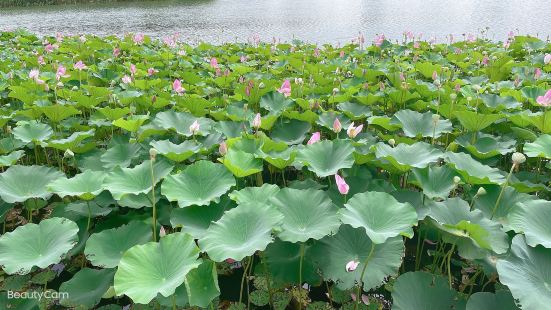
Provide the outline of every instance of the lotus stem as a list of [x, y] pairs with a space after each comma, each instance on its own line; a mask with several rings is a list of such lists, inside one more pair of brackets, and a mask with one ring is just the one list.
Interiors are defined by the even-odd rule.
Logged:
[[152, 191], [152, 202], [151, 200], [152, 206], [152, 220], [153, 238], [153, 242], [157, 242], [156, 221], [156, 213], [155, 192], [155, 179], [153, 165], [153, 159], [151, 159], [150, 161], [150, 165], [152, 184], [152, 188], [151, 193]]
[[451, 269], [451, 256], [452, 256], [455, 249], [455, 242], [452, 246], [451, 250], [449, 252], [447, 260], [447, 266], [448, 276], [450, 290], [452, 288], [452, 284]]
[[371, 248], [369, 253], [364, 263], [360, 277], [359, 282], [359, 284], [357, 288], [356, 298], [356, 302], [354, 306], [354, 310], [357, 310], [361, 301], [361, 296], [363, 289], [363, 278], [369, 261], [374, 251], [375, 247], [375, 243], [371, 240]]
[[[263, 259], [262, 262], [264, 269], [266, 280], [269, 299], [270, 308], [274, 309], [273, 302], [273, 296], [272, 294], [270, 274], [268, 270], [267, 264], [265, 260]], [[264, 257], [261, 253], [260, 255], [262, 255], [261, 258], [264, 258]]]
[[299, 269], [299, 284], [298, 288], [299, 292], [299, 310], [303, 309], [302, 308], [302, 271], [303, 267], [304, 251], [305, 246], [303, 241], [300, 246]]
[[88, 215], [87, 222], [86, 232], [89, 232], [91, 221], [91, 213], [90, 204], [89, 200], [85, 201], [87, 202]]
[[250, 267], [252, 259], [250, 258], [248, 262], [244, 267], [243, 274], [241, 281], [239, 299], [239, 304], [243, 303], [242, 302], [243, 290], [245, 279], [247, 275], [248, 268]]
[[514, 169], [515, 169], [516, 165], [517, 164], [513, 164], [507, 177], [505, 182], [502, 187], [499, 195], [497, 199], [493, 209], [491, 215], [490, 219], [493, 219], [494, 216], [504, 192], [506, 187], [507, 187]]
[[[248, 278], [247, 279], [246, 285], [247, 287], [247, 309], [250, 309], [250, 300], [249, 295], [250, 297], [250, 288]], [[253, 267], [254, 258], [254, 254], [253, 254], [250, 259], [250, 264], [248, 272], [248, 277], [250, 277], [252, 273]]]

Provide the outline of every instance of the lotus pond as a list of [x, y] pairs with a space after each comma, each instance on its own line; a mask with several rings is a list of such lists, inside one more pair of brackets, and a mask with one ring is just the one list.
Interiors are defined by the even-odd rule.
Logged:
[[[371, 45], [361, 37], [345, 46], [258, 42], [189, 46], [172, 37], [157, 41], [138, 34], [125, 37], [63, 36], [40, 38], [22, 31], [0, 33], [0, 186], [2, 234], [0, 238], [1, 309], [73, 308], [78, 309], [244, 309], [248, 308], [283, 309], [551, 309], [551, 204], [550, 200], [551, 158], [551, 44], [532, 37], [512, 36], [504, 43], [470, 37], [460, 42], [430, 43], [405, 34], [403, 41], [392, 43], [380, 35]], [[34, 292], [45, 298], [22, 298]]]

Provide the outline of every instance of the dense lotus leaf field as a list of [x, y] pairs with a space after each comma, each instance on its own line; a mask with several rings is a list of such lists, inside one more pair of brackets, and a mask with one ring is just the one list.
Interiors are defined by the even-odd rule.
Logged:
[[[3, 230], [0, 239], [0, 309], [182, 309], [186, 308], [231, 309], [261, 308], [286, 309], [551, 309], [551, 203], [550, 198], [551, 160], [551, 44], [532, 37], [511, 36], [503, 43], [469, 37], [463, 42], [433, 43], [406, 36], [399, 42], [391, 42], [381, 36], [368, 45], [362, 37], [345, 46], [257, 42], [191, 46], [178, 42], [175, 36], [156, 41], [138, 34], [124, 37], [64, 36], [40, 38], [22, 31], [0, 33], [0, 218]], [[41, 293], [45, 298], [13, 298], [14, 293]]]

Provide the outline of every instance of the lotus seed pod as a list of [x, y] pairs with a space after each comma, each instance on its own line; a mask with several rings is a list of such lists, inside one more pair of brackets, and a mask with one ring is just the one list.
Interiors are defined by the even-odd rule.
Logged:
[[525, 162], [526, 160], [526, 158], [524, 154], [518, 152], [514, 152], [516, 153], [513, 153], [512, 158], [513, 164], [518, 165], [519, 165]]
[[395, 146], [395, 139], [392, 139], [392, 138], [388, 140], [388, 142], [391, 146]]
[[150, 158], [151, 160], [155, 160], [156, 156], [158, 153], [158, 151], [154, 148], [150, 148], [149, 152]]
[[466, 98], [468, 102], [472, 101], [473, 98], [470, 96]]
[[458, 176], [454, 176], [453, 181], [455, 184], [458, 184], [461, 180], [462, 179]]
[[457, 94], [453, 93], [450, 94], [450, 99], [452, 100], [456, 100], [457, 96]]
[[262, 82], [260, 82], [258, 87], [261, 89], [265, 88], [265, 84]]
[[440, 115], [438, 114], [434, 114], [433, 113], [432, 118], [433, 123], [438, 123], [438, 122], [440, 119]]
[[477, 196], [482, 196], [486, 194], [488, 192], [482, 187], [480, 187], [477, 192], [476, 195]]
[[74, 156], [73, 150], [72, 152], [70, 149], [67, 149], [64, 153], [64, 157], [67, 158], [75, 157]]

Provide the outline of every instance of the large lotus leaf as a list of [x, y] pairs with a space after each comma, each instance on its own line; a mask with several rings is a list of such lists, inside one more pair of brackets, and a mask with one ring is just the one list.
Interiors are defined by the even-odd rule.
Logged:
[[408, 272], [399, 276], [394, 285], [392, 293], [393, 305], [391, 310], [415, 310], [438, 309], [461, 309], [459, 297], [457, 292], [449, 288], [448, 281], [445, 277], [424, 272], [419, 271], [417, 272]]
[[277, 238], [273, 243], [269, 244], [264, 252], [265, 256], [265, 262], [270, 272], [270, 276], [276, 283], [289, 284], [295, 284], [299, 283], [300, 261], [300, 256], [301, 246], [304, 247], [302, 267], [302, 281], [310, 284], [319, 283], [320, 279], [317, 269], [313, 261], [314, 257], [312, 257], [311, 252], [312, 246], [308, 244], [304, 244], [285, 242]]
[[[121, 168], [125, 168], [129, 166], [136, 157], [139, 156], [142, 149], [140, 145], [135, 143], [118, 143], [103, 153], [99, 158], [104, 168], [111, 169], [120, 166]], [[97, 161], [96, 157], [93, 158]]]
[[124, 195], [131, 194], [137, 195], [143, 193], [148, 193], [152, 189], [154, 185], [171, 172], [173, 167], [168, 161], [156, 159], [153, 164], [153, 169], [151, 169], [151, 162], [148, 160], [132, 168], [125, 168], [115, 167], [106, 177], [104, 181], [105, 188], [109, 190], [115, 199], [120, 200]]
[[508, 215], [509, 226], [518, 233], [524, 233], [527, 245], [534, 247], [541, 245], [547, 248], [551, 248], [551, 227], [549, 224], [549, 220], [551, 217], [551, 201], [541, 200], [533, 200], [529, 201], [518, 202], [516, 207]]
[[185, 285], [187, 292], [189, 303], [192, 306], [197, 306], [205, 309], [213, 300], [215, 298], [220, 295], [220, 289], [218, 285], [218, 277], [216, 267], [216, 263], [210, 260], [204, 260], [197, 268], [190, 271], [185, 278]]
[[498, 290], [495, 294], [488, 292], [479, 292], [471, 295], [466, 305], [466, 310], [487, 310], [491, 309], [508, 310], [517, 310], [519, 309], [516, 305], [511, 293], [507, 290]]
[[351, 119], [355, 120], [369, 117], [373, 115], [373, 114], [369, 106], [352, 102], [343, 102], [339, 104], [338, 103], [338, 108], [347, 116]]
[[504, 97], [497, 94], [481, 94], [480, 97], [485, 105], [489, 108], [499, 110], [514, 109], [520, 107], [522, 104], [513, 97], [509, 96]]
[[406, 136], [411, 137], [432, 137], [439, 138], [444, 133], [448, 133], [452, 131], [452, 124], [449, 120], [439, 119], [436, 125], [433, 119], [433, 113], [431, 112], [420, 113], [412, 110], [400, 110], [394, 114], [395, 121], [390, 122], [393, 123], [400, 123]]
[[17, 150], [19, 151], [15, 151], [9, 154], [4, 156], [0, 156], [0, 167], [4, 167], [13, 165], [14, 164], [25, 155], [25, 152], [22, 150]]
[[52, 136], [53, 132], [52, 128], [48, 125], [35, 121], [30, 121], [28, 122], [19, 122], [17, 127], [13, 128], [13, 133], [16, 138], [26, 143], [35, 142], [41, 142], [46, 140]]
[[171, 211], [170, 216], [170, 222], [173, 227], [181, 227], [181, 231], [190, 234], [196, 239], [202, 239], [205, 234], [212, 223], [217, 221], [221, 218], [225, 211], [235, 207], [235, 203], [225, 196], [220, 199], [220, 203], [211, 202], [210, 206], [199, 206], [195, 205], [184, 208], [176, 208]]
[[230, 198], [235, 201], [239, 204], [248, 203], [266, 203], [280, 191], [280, 189], [277, 185], [265, 183], [260, 187], [247, 187], [243, 189], [234, 191], [229, 194]]
[[294, 101], [286, 97], [282, 94], [278, 92], [273, 91], [263, 95], [260, 99], [260, 106], [274, 114], [280, 114], [286, 109], [294, 105]]
[[212, 201], [218, 201], [220, 196], [226, 193], [231, 187], [236, 185], [234, 177], [223, 165], [203, 160], [195, 163], [187, 167], [181, 173], [167, 176], [163, 182], [161, 188], [161, 193], [170, 201], [177, 201], [180, 207], [186, 207], [192, 205], [207, 205]]
[[506, 187], [503, 192], [499, 205], [494, 213], [494, 208], [497, 200], [502, 190], [502, 186], [496, 185], [485, 185], [486, 194], [476, 198], [474, 202], [474, 208], [481, 210], [488, 219], [493, 215], [493, 220], [502, 223], [506, 229], [511, 230], [508, 226], [508, 214], [517, 207], [517, 203], [534, 199], [536, 197], [526, 194], [517, 192], [513, 187]]
[[479, 113], [472, 111], [456, 111], [453, 116], [457, 117], [463, 127], [467, 130], [473, 132], [481, 131], [483, 129], [489, 126], [500, 119], [504, 117], [500, 114], [489, 114]]
[[76, 132], [72, 133], [69, 137], [61, 139], [50, 140], [48, 143], [48, 146], [57, 149], [65, 151], [65, 150], [70, 149], [73, 151], [77, 151], [81, 142], [86, 139], [94, 136], [95, 129], [91, 129], [84, 132]]
[[126, 118], [120, 118], [112, 122], [113, 125], [121, 128], [126, 130], [130, 132], [137, 132], [144, 123], [149, 119], [149, 115], [132, 115]]
[[399, 144], [395, 147], [392, 147], [384, 143], [377, 143], [375, 147], [375, 154], [377, 158], [384, 159], [391, 163], [394, 167], [404, 172], [409, 170], [414, 167], [417, 168], [425, 168], [431, 163], [438, 161], [443, 155], [443, 153], [429, 144], [424, 142], [418, 142], [410, 145], [406, 144]]
[[90, 200], [99, 194], [104, 190], [103, 183], [106, 173], [97, 171], [85, 170], [84, 172], [76, 175], [72, 178], [69, 179], [65, 178], [60, 178], [52, 182], [47, 188], [61, 197], [70, 196], [77, 196], [85, 200]]
[[530, 143], [525, 143], [523, 150], [527, 157], [541, 157], [551, 159], [551, 135], [547, 134], [542, 134], [544, 135], [539, 136], [536, 140]]
[[263, 167], [262, 160], [257, 158], [252, 154], [239, 150], [235, 150], [230, 148], [227, 153], [224, 157], [219, 159], [226, 167], [229, 170], [237, 177], [242, 178], [262, 171]]
[[[504, 155], [515, 150], [516, 141], [515, 140], [502, 137], [498, 137], [487, 134], [476, 132], [476, 133], [469, 133], [461, 136], [456, 139], [455, 142], [463, 147], [476, 157], [478, 158], [485, 159], [499, 155]], [[474, 142], [473, 141], [473, 134], [474, 134]]]
[[[325, 279], [335, 281], [340, 289], [349, 289], [355, 286], [359, 281], [362, 270], [371, 250], [373, 244], [362, 228], [353, 228], [348, 225], [342, 225], [337, 234], [326, 237], [315, 243], [310, 254], [313, 260], [316, 261]], [[368, 291], [381, 285], [387, 277], [396, 275], [402, 262], [402, 258], [404, 254], [404, 244], [401, 237], [388, 238], [383, 244], [375, 244], [373, 251], [367, 265], [363, 279], [363, 290]], [[360, 263], [354, 272], [347, 272], [346, 264], [351, 261], [356, 261]]]
[[145, 243], [151, 240], [152, 236], [152, 231], [150, 226], [142, 222], [132, 221], [129, 224], [95, 233], [90, 236], [86, 243], [86, 247], [84, 253], [89, 261], [95, 266], [103, 268], [113, 268], [117, 266], [124, 252], [132, 247], [136, 245]]
[[284, 216], [284, 220], [282, 224], [282, 231], [277, 235], [281, 240], [291, 242], [305, 242], [309, 239], [319, 239], [329, 234], [335, 233], [340, 225], [337, 209], [325, 191], [312, 189], [301, 190], [297, 189], [284, 188], [274, 195], [270, 201]]
[[451, 235], [444, 237], [449, 242], [453, 242], [457, 244], [460, 254], [466, 258], [476, 258], [468, 256], [477, 255], [477, 248], [490, 250], [498, 254], [502, 254], [507, 252], [509, 244], [507, 234], [502, 231], [500, 224], [485, 217], [481, 211], [477, 210], [470, 211], [469, 203], [459, 198], [452, 198], [441, 202], [432, 202], [428, 216], [434, 220], [434, 223], [439, 229]]
[[50, 120], [55, 123], [58, 123], [63, 120], [69, 117], [74, 115], [81, 114], [79, 110], [72, 106], [66, 105], [55, 104], [55, 105], [40, 107], [40, 109], [46, 116]]
[[311, 127], [310, 123], [298, 120], [293, 119], [289, 120], [281, 120], [277, 122], [272, 129], [271, 138], [275, 141], [280, 142], [278, 141], [284, 142], [288, 144], [298, 144], [303, 142], [306, 137], [306, 134], [310, 131]]
[[551, 302], [551, 290], [549, 286], [551, 282], [551, 250], [540, 246], [533, 248], [526, 244], [524, 236], [520, 235], [516, 235], [512, 241], [510, 254], [506, 257], [498, 260], [496, 266], [500, 282], [508, 286], [514, 298], [518, 300], [523, 309], [548, 309]]
[[463, 153], [446, 152], [445, 156], [447, 160], [462, 177], [465, 182], [471, 184], [492, 184], [490, 183], [500, 184], [504, 183], [505, 179], [500, 170], [483, 164], [477, 161], [467, 154]]
[[344, 115], [331, 111], [327, 112], [322, 113], [316, 123], [330, 130], [333, 130], [333, 125], [336, 118], [338, 118], [340, 123], [341, 123], [342, 127], [346, 129], [351, 123], [351, 121]]
[[5, 272], [9, 274], [28, 274], [34, 266], [41, 268], [45, 268], [52, 264], [59, 263], [65, 254], [77, 243], [78, 239], [77, 234], [79, 229], [75, 222], [69, 220], [64, 218], [52, 218], [43, 220], [38, 224], [30, 223], [20, 226], [13, 231], [5, 234], [0, 237], [0, 265]]
[[210, 258], [216, 262], [220, 262], [230, 258], [238, 261], [259, 251], [264, 250], [268, 244], [272, 242], [271, 231], [282, 222], [283, 216], [277, 209], [268, 205], [247, 203], [225, 212], [223, 216], [209, 227], [206, 234], [199, 242], [201, 249], [207, 252]]
[[345, 205], [345, 209], [341, 209], [342, 218], [342, 222], [356, 228], [363, 228], [369, 237], [374, 243], [379, 244], [384, 243], [386, 239], [400, 235], [410, 238], [414, 236], [412, 226], [417, 225], [417, 214], [414, 208], [408, 203], [400, 203], [394, 197], [389, 194], [381, 192], [367, 192], [354, 195]]
[[57, 170], [53, 168], [42, 166], [26, 166], [16, 165], [10, 167], [4, 172], [0, 174], [0, 197], [6, 202], [10, 203], [23, 202], [28, 199], [35, 198], [49, 199], [52, 194], [47, 187], [50, 183], [64, 176], [63, 174]]
[[200, 126], [199, 131], [196, 132], [196, 135], [205, 135], [209, 133], [214, 123], [214, 121], [210, 119], [202, 117], [198, 118], [191, 114], [183, 112], [177, 112], [173, 110], [170, 110], [157, 113], [152, 123], [157, 126], [161, 128], [167, 129], [171, 129], [175, 130], [178, 134], [186, 136], [191, 136], [190, 127], [196, 120]]
[[177, 162], [181, 162], [187, 159], [196, 153], [198, 153], [200, 149], [200, 145], [195, 142], [191, 141], [185, 141], [180, 144], [175, 144], [166, 139], [161, 141], [153, 141], [149, 144], [154, 148], [161, 154], [171, 160]]
[[430, 166], [423, 169], [413, 168], [412, 173], [413, 178], [410, 182], [419, 186], [427, 197], [431, 198], [446, 198], [455, 186], [453, 179], [457, 174], [455, 171], [446, 166]]
[[296, 158], [297, 160], [307, 166], [309, 170], [315, 173], [319, 177], [325, 177], [336, 174], [340, 169], [351, 168], [354, 163], [353, 153], [354, 149], [350, 141], [336, 139], [338, 140], [326, 140], [308, 145], [299, 151]]
[[159, 242], [151, 242], [141, 245], [137, 245], [131, 248], [124, 253], [119, 263], [117, 271], [114, 278], [114, 287], [116, 294], [120, 296], [124, 294], [131, 298], [135, 303], [146, 304], [150, 302], [159, 293], [164, 296], [167, 297], [173, 294], [178, 286], [182, 284], [188, 272], [200, 265], [199, 254], [199, 249], [196, 245], [194, 239], [190, 235], [178, 232], [161, 237]]
[[112, 269], [96, 269], [84, 268], [79, 271], [69, 280], [61, 284], [59, 291], [68, 294], [61, 294], [60, 304], [66, 307], [71, 307], [88, 309], [92, 308], [99, 303], [102, 297], [107, 291], [112, 284], [115, 271]]

